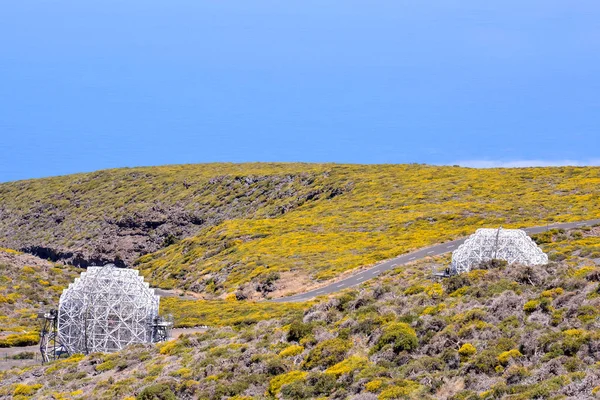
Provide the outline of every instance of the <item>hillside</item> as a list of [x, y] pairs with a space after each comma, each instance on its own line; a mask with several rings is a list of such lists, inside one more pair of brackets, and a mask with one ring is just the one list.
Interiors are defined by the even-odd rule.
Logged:
[[516, 266], [509, 268], [500, 263], [489, 263], [467, 274], [436, 282], [430, 279], [431, 267], [441, 268], [449, 263], [449, 256], [427, 260], [394, 270], [357, 288], [305, 305], [301, 317], [295, 313], [261, 321], [251, 318], [244, 323], [242, 315], [233, 327], [213, 328], [206, 333], [185, 336], [176, 341], [154, 346], [136, 346], [112, 355], [75, 356], [48, 366], [0, 374], [0, 398], [20, 394], [37, 398], [122, 398], [155, 399], [159, 393], [163, 399], [248, 399], [271, 398], [296, 399], [323, 398], [364, 400], [385, 399], [451, 399], [455, 400], [508, 399], [592, 399], [600, 390], [600, 336], [598, 332], [600, 311], [600, 228], [565, 231], [556, 230], [534, 238], [553, 259], [547, 266], [534, 267]]
[[59, 297], [63, 289], [79, 275], [77, 269], [60, 265], [56, 265], [33, 256], [6, 249], [0, 249], [0, 347], [23, 346], [34, 344], [38, 342], [39, 324], [37, 320], [37, 313], [57, 306]]
[[256, 299], [293, 293], [347, 271], [426, 245], [466, 235], [482, 225], [512, 227], [600, 217], [600, 168], [474, 169], [415, 165], [257, 164], [207, 164], [123, 169], [0, 184], [0, 246], [14, 248], [56, 261], [82, 266], [108, 262], [138, 267], [154, 286], [195, 291], [210, 299], [234, 293], [240, 298]]
[[44, 179], [5, 183], [0, 185], [0, 242], [6, 247], [15, 248], [57, 261], [62, 261], [79, 266], [112, 262], [120, 266], [129, 265], [138, 256], [158, 249], [180, 238], [196, 233], [204, 227], [217, 225], [225, 220], [240, 218], [269, 218], [283, 214], [305, 202], [323, 197], [332, 197], [345, 190], [332, 185], [323, 166], [307, 166], [252, 164], [247, 165], [210, 164], [110, 170]]
[[[81, 268], [52, 263], [34, 256], [7, 249], [0, 248], [0, 348], [29, 346], [38, 343], [40, 326], [37, 313], [58, 307], [59, 297], [63, 290], [79, 276]], [[200, 325], [221, 326], [235, 326], [275, 318], [289, 318], [301, 314], [303, 304], [280, 304], [265, 302], [260, 303], [248, 302], [193, 300], [173, 296], [161, 298], [160, 313], [174, 316], [174, 327], [190, 328]]]

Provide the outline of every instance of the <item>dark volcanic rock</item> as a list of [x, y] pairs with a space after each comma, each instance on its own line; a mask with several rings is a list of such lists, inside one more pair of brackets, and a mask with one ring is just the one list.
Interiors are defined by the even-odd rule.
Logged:
[[0, 184], [0, 246], [18, 249], [55, 262], [62, 262], [84, 267], [101, 264], [113, 263], [119, 266], [128, 266], [140, 256], [152, 252], [198, 232], [202, 228], [216, 225], [228, 219], [245, 218], [273, 218], [293, 210], [306, 202], [329, 199], [350, 190], [350, 185], [330, 182], [328, 173], [310, 173], [236, 176], [222, 175], [196, 180], [189, 177], [178, 177], [165, 181], [165, 175], [142, 174], [138, 171], [120, 172], [118, 177], [112, 177], [116, 172], [102, 171], [97, 173]]

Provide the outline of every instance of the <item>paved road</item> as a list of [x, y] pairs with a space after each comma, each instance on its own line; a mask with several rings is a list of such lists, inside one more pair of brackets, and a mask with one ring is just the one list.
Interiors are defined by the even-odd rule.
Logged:
[[[291, 296], [270, 300], [274, 302], [298, 302], [310, 300], [315, 297], [332, 293], [351, 287], [358, 285], [381, 274], [382, 272], [393, 269], [398, 266], [406, 264], [428, 257], [432, 257], [448, 253], [453, 251], [464, 242], [467, 238], [463, 238], [436, 245], [399, 256], [393, 259], [382, 262], [367, 270], [362, 271], [342, 280], [333, 283], [326, 286]], [[568, 223], [559, 223], [522, 229], [529, 235], [543, 232], [550, 229], [569, 229], [579, 227], [589, 226], [600, 224], [600, 219]]]

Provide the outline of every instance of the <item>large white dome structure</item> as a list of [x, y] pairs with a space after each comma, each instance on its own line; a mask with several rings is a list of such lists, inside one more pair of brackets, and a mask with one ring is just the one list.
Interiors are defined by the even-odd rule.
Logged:
[[548, 257], [523, 230], [515, 229], [479, 229], [472, 235], [456, 250], [452, 254], [451, 273], [456, 274], [470, 271], [472, 267], [476, 266], [483, 262], [495, 259], [504, 260], [509, 264], [518, 263], [528, 265], [542, 265], [548, 263]]
[[156, 336], [156, 325], [158, 318], [159, 298], [139, 274], [137, 270], [116, 267], [110, 264], [103, 267], [89, 267], [71, 284], [63, 292], [60, 298], [58, 312], [58, 339], [60, 343], [69, 354], [79, 353], [112, 352], [120, 350], [130, 344], [160, 341]]

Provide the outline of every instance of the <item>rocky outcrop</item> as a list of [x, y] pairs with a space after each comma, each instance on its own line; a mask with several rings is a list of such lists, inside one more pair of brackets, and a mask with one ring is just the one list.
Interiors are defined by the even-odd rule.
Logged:
[[165, 184], [165, 175], [144, 174], [133, 170], [115, 177], [112, 182], [105, 176], [115, 172], [97, 173], [4, 184], [0, 185], [0, 246], [14, 248], [53, 261], [84, 267], [101, 264], [112, 263], [122, 267], [129, 266], [138, 257], [174, 243], [179, 239], [193, 235], [203, 228], [216, 225], [228, 219], [241, 218], [273, 218], [291, 211], [305, 203], [338, 196], [351, 189], [350, 185], [330, 182], [328, 173], [310, 173], [259, 175], [220, 175], [202, 179], [178, 175]]

